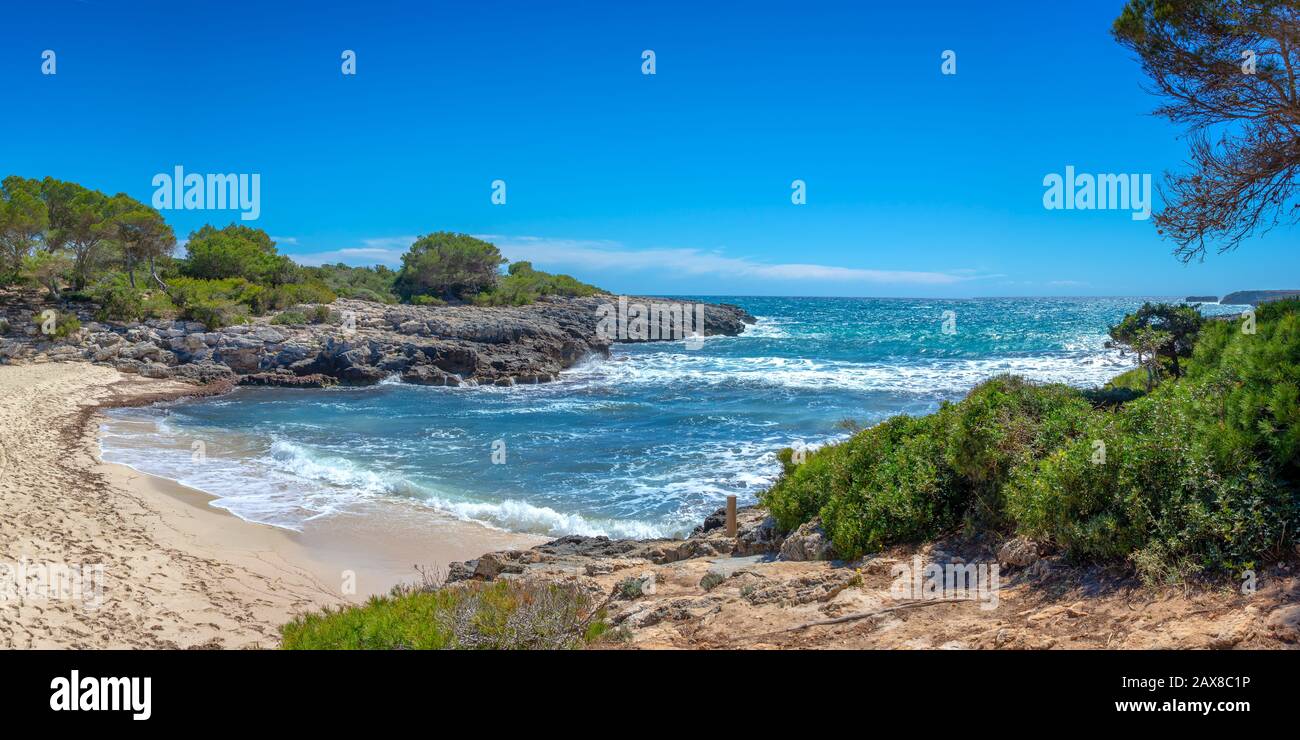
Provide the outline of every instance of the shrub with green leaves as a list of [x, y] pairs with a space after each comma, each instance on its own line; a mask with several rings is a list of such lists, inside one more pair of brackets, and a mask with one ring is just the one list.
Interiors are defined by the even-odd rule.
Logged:
[[445, 232], [436, 232], [419, 238], [402, 257], [402, 267], [394, 283], [394, 290], [407, 301], [418, 295], [429, 295], [449, 301], [470, 299], [476, 294], [497, 285], [499, 277], [498, 269], [505, 261], [495, 245], [464, 234]]
[[1255, 333], [1245, 333], [1239, 321], [1210, 321], [1201, 328], [1194, 350], [1179, 368], [1184, 375], [1140, 394], [1119, 384], [1099, 394], [1001, 376], [979, 385], [963, 400], [917, 420], [900, 416], [812, 453], [797, 466], [789, 449], [780, 453], [784, 473], [761, 498], [784, 530], [820, 515], [839, 552], [851, 557], [888, 544], [935, 536], [963, 519], [977, 530], [1026, 534], [1083, 562], [1130, 561], [1148, 581], [1180, 580], [1200, 573], [1236, 572], [1282, 556], [1295, 541], [1300, 519], [1300, 300], [1266, 304], [1257, 311]]
[[298, 278], [299, 268], [286, 256], [279, 254], [273, 240], [262, 230], [236, 224], [231, 224], [220, 229], [207, 225], [190, 234], [186, 247], [187, 257], [181, 268], [182, 274], [191, 278], [214, 280], [237, 278], [268, 286], [284, 285]]
[[337, 295], [342, 297], [391, 304], [397, 303], [399, 299], [394, 290], [394, 283], [397, 276], [396, 272], [382, 265], [371, 267], [353, 267], [341, 263], [303, 268], [304, 273], [312, 279], [319, 281]]
[[[32, 322], [37, 328], [43, 338], [48, 339], [63, 339], [73, 334], [81, 329], [80, 319], [73, 312], [59, 311], [55, 313], [53, 326], [49, 327], [46, 316], [42, 313], [33, 314], [31, 318]], [[52, 327], [53, 331], [45, 331]]]
[[295, 311], [284, 311], [271, 318], [270, 323], [274, 325], [303, 325], [309, 323], [308, 317], [303, 313]]
[[95, 317], [102, 321], [113, 321], [134, 322], [149, 319], [174, 317], [178, 312], [170, 297], [163, 291], [157, 288], [141, 289], [132, 287], [126, 277], [121, 275], [112, 275], [98, 282], [90, 291], [90, 297], [99, 307]]
[[302, 615], [281, 627], [283, 649], [356, 649], [375, 650], [408, 649], [576, 649], [600, 638], [607, 628], [601, 613], [593, 613], [590, 598], [574, 587], [504, 580], [487, 583], [470, 582], [445, 587], [415, 590], [396, 589], [392, 595], [372, 597], [364, 606], [350, 606]]
[[531, 304], [543, 296], [577, 297], [594, 295], [601, 292], [596, 287], [583, 283], [568, 275], [547, 273], [533, 269], [531, 263], [521, 260], [510, 265], [507, 274], [493, 287], [477, 294], [474, 298], [475, 305], [498, 306], [514, 306]]
[[889, 544], [923, 539], [955, 526], [965, 517], [982, 526], [1000, 527], [1006, 524], [1000, 492], [1015, 466], [1057, 446], [1084, 426], [1093, 409], [1080, 392], [1061, 385], [1037, 385], [1012, 376], [1001, 376], [975, 387], [964, 401], [943, 404], [937, 413], [918, 418], [900, 416], [857, 433], [845, 442], [808, 453], [803, 464], [794, 466], [790, 449], [778, 453], [784, 467], [783, 475], [762, 498], [781, 527], [788, 529], [819, 515], [839, 552], [850, 558]]
[[175, 278], [169, 284], [169, 295], [185, 319], [202, 323], [210, 330], [246, 322], [254, 306], [261, 308], [265, 306], [267, 288], [252, 283], [242, 278], [231, 278], [220, 280], [205, 280], [190, 278]]

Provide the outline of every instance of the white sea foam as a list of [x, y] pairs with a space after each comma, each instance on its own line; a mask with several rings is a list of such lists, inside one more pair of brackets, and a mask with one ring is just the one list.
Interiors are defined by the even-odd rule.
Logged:
[[[415, 483], [400, 475], [375, 471], [338, 455], [320, 454], [293, 442], [277, 439], [263, 456], [231, 460], [212, 455], [201, 466], [193, 463], [189, 448], [156, 444], [160, 417], [153, 417], [153, 433], [130, 430], [123, 421], [111, 421], [100, 430], [103, 459], [174, 481], [216, 497], [212, 504], [246, 520], [297, 531], [309, 520], [346, 511], [349, 505], [373, 496], [403, 496], [463, 519], [510, 531], [556, 536], [571, 534], [645, 538], [671, 536], [677, 530], [673, 527], [644, 521], [591, 518], [513, 499], [496, 502], [464, 501]], [[147, 421], [136, 412], [128, 422], [136, 425]], [[220, 448], [219, 439], [210, 446]]]
[[893, 392], [931, 395], [961, 393], [995, 375], [1011, 373], [1042, 382], [1063, 383], [1079, 387], [1097, 386], [1136, 364], [1115, 354], [1080, 352], [1066, 355], [983, 359], [940, 359], [902, 363], [866, 363], [779, 357], [723, 357], [694, 355], [687, 353], [657, 353], [651, 356], [637, 356], [628, 361], [591, 364], [573, 372], [574, 379], [621, 384], [670, 384], [686, 382], [705, 386], [738, 384], [799, 389], [829, 388], [869, 392]]

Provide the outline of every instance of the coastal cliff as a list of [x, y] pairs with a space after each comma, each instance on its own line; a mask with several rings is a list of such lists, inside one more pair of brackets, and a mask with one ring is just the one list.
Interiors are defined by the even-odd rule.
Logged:
[[1220, 304], [1233, 305], [1258, 305], [1263, 303], [1300, 295], [1300, 290], [1250, 290], [1246, 291], [1236, 291], [1225, 296], [1220, 300]]
[[[611, 343], [643, 340], [599, 331], [600, 311], [614, 300], [610, 295], [572, 298], [547, 297], [527, 306], [509, 307], [391, 305], [343, 298], [325, 307], [305, 306], [289, 315], [317, 314], [323, 318], [319, 323], [278, 324], [272, 317], [212, 330], [197, 322], [154, 320], [138, 323], [97, 322], [93, 317], [93, 305], [68, 303], [56, 310], [77, 314], [81, 327], [56, 340], [40, 332], [40, 313], [52, 306], [11, 300], [0, 305], [0, 362], [88, 361], [151, 378], [173, 378], [205, 382], [225, 380], [244, 384], [311, 387], [342, 383], [373, 383], [398, 374], [404, 382], [432, 385], [543, 383], [588, 356], [608, 356]], [[737, 306], [703, 304], [703, 335], [738, 335], [754, 318]], [[653, 299], [658, 306], [690, 310], [699, 304]]]

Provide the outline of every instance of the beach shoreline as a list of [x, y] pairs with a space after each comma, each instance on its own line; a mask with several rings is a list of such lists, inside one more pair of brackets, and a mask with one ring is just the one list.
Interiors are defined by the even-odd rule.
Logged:
[[278, 645], [278, 627], [299, 612], [360, 602], [399, 583], [419, 581], [417, 566], [434, 569], [497, 549], [532, 546], [544, 538], [502, 532], [400, 502], [381, 502], [359, 514], [323, 520], [297, 532], [249, 522], [210, 504], [214, 497], [178, 483], [99, 459], [98, 434], [105, 409], [220, 393], [223, 388], [128, 376], [109, 368], [78, 362], [0, 366], [0, 523], [0, 563], [11, 564], [5, 575], [16, 572], [19, 564], [103, 565], [102, 594], [94, 608], [41, 587], [40, 578], [27, 582], [25, 591], [9, 587], [0, 598], [0, 648], [269, 648]]

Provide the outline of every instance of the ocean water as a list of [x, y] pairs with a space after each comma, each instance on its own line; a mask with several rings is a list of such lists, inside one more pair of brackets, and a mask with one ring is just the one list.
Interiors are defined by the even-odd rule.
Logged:
[[[535, 386], [460, 388], [410, 386], [395, 382], [318, 390], [244, 388], [224, 397], [112, 412], [101, 437], [104, 459], [173, 479], [218, 497], [214, 504], [252, 521], [298, 530], [313, 518], [344, 515], [370, 497], [404, 497], [496, 528], [547, 535], [680, 536], [735, 494], [746, 504], [772, 482], [779, 468], [774, 451], [795, 444], [815, 446], [846, 436], [839, 422], [849, 419], [865, 425], [899, 413], [926, 414], [944, 400], [959, 399], [976, 383], [1003, 372], [1082, 387], [1099, 385], [1134, 364], [1103, 346], [1106, 328], [1148, 298], [959, 299], [695, 298], [739, 304], [759, 319], [739, 337], [709, 337], [698, 350], [677, 342], [615, 346], [611, 359], [591, 359], [562, 374], [559, 382]], [[1238, 313], [1242, 307], [1207, 305], [1204, 313]], [[952, 311], [955, 333], [944, 333], [945, 311]]]

